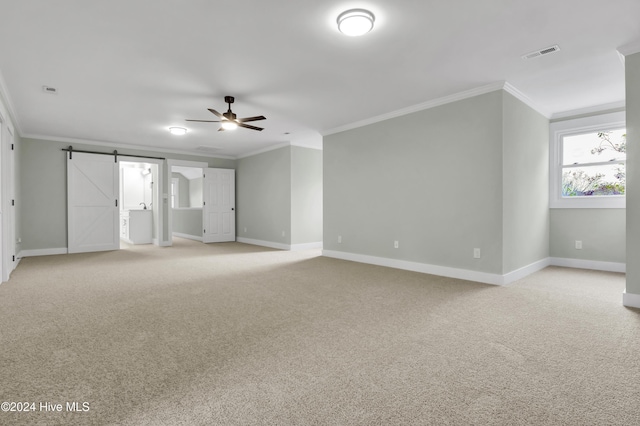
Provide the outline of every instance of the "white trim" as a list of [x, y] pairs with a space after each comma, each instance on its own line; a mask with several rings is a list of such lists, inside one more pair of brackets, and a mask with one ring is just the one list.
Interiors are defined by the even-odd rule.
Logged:
[[613, 272], [626, 273], [626, 263], [611, 262], [590, 260], [565, 258], [551, 257], [550, 260], [551, 261], [550, 265], [563, 267], [604, 271]]
[[525, 277], [541, 270], [551, 265], [551, 258], [545, 258], [531, 264], [508, 273], [502, 276], [503, 281], [503, 285], [507, 285], [512, 283]]
[[263, 148], [243, 154], [237, 156], [236, 159], [240, 159], [264, 153], [282, 148], [289, 147], [287, 146], [292, 146], [292, 143], [288, 142], [284, 142], [286, 143], [282, 143]]
[[432, 100], [373, 117], [323, 131], [321, 136], [325, 136], [365, 126], [393, 118], [432, 108], [473, 97], [503, 89], [505, 88], [505, 82], [498, 82], [487, 85]]
[[551, 117], [551, 113], [545, 109], [536, 104], [533, 100], [508, 82], [504, 82], [504, 90], [508, 93], [512, 95], [525, 104], [543, 116], [548, 119]]
[[293, 251], [309, 250], [314, 249], [322, 249], [323, 247], [323, 243], [324, 242], [320, 241], [318, 242], [294, 244], [290, 245], [290, 250]]
[[21, 250], [19, 257], [23, 258], [26, 257], [44, 256], [49, 255], [54, 255], [67, 254], [68, 252], [67, 247], [63, 248], [59, 248], [41, 249], [25, 250]]
[[[197, 151], [181, 150], [169, 149], [157, 147], [152, 147], [143, 145], [127, 144], [105, 141], [100, 141], [63, 137], [55, 136], [32, 134], [20, 135], [23, 138], [46, 140], [76, 144], [81, 144], [93, 146], [108, 147], [139, 150], [147, 152], [169, 153], [176, 154], [189, 155], [202, 157], [213, 158], [229, 159], [233, 160], [236, 157], [229, 156], [208, 154]], [[117, 154], [120, 155], [126, 156], [126, 154]]]
[[321, 136], [325, 136], [365, 126], [393, 118], [432, 108], [489, 93], [494, 91], [503, 90], [512, 95], [548, 119], [552, 114], [539, 106], [529, 97], [509, 83], [504, 81], [501, 81], [454, 94], [431, 100], [415, 105], [352, 123], [323, 131]]
[[242, 243], [260, 246], [283, 250], [290, 250], [292, 246], [285, 244], [267, 241], [251, 239], [248, 238], [238, 237], [236, 241]]
[[6, 115], [4, 118], [6, 121], [7, 126], [12, 132], [13, 135], [17, 134], [13, 131], [12, 126], [13, 126], [17, 129], [19, 137], [22, 135], [20, 123], [18, 117], [15, 113], [15, 108], [13, 107], [13, 103], [11, 99], [3, 76], [0, 70], [0, 115]]
[[623, 305], [627, 307], [637, 308], [640, 309], [640, 294], [637, 294], [624, 292], [623, 295]]
[[571, 118], [576, 117], [581, 115], [594, 114], [594, 115], [607, 113], [607, 111], [618, 109], [622, 109], [626, 108], [626, 101], [624, 100], [615, 102], [572, 110], [562, 112], [554, 113], [551, 117], [551, 121], [562, 120]]
[[618, 47], [617, 50], [620, 54], [626, 57], [637, 53], [640, 53], [640, 40], [637, 40], [637, 41]]
[[496, 274], [468, 270], [421, 263], [359, 254], [329, 250], [323, 250], [322, 255], [328, 257], [356, 262], [388, 267], [441, 276], [495, 285], [504, 285], [504, 276]]
[[551, 123], [549, 127], [549, 165], [550, 169], [549, 188], [549, 208], [626, 208], [626, 196], [579, 197], [571, 198], [561, 196], [561, 141], [564, 136], [568, 135], [626, 127], [626, 111], [621, 111], [593, 116], [555, 122]]
[[176, 232], [173, 232], [172, 236], [174, 237], [178, 237], [188, 239], [197, 241], [202, 242], [203, 240], [202, 236], [198, 236], [187, 234], [180, 233]]

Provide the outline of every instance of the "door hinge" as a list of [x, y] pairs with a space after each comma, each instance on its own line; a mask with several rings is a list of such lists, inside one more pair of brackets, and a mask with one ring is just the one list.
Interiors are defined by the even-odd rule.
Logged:
[[16, 258], [15, 260], [15, 255], [12, 256], [12, 261], [15, 262]]
[[13, 206], [15, 206], [15, 201], [16, 200], [12, 199], [11, 204]]
[[11, 150], [14, 150], [14, 144], [11, 144]]
[[116, 198], [115, 202], [115, 206], [118, 207], [118, 201]]
[[204, 228], [203, 233], [206, 234], [206, 229], [205, 230]]
[[203, 201], [203, 206], [207, 205], [205, 204], [207, 203]]

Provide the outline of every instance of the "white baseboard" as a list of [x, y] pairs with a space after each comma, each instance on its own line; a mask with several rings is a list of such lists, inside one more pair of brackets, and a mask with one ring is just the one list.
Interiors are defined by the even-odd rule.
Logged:
[[318, 242], [297, 244], [292, 245], [274, 242], [238, 237], [237, 242], [261, 246], [283, 250], [292, 251], [304, 250], [313, 249], [320, 249], [324, 246], [322, 242]]
[[318, 242], [308, 243], [294, 244], [289, 247], [291, 251], [305, 250], [318, 249], [322, 249], [323, 247], [323, 242], [322, 241]]
[[508, 285], [527, 276], [543, 269], [551, 265], [551, 258], [546, 258], [516, 270], [508, 273], [502, 276], [503, 281], [503, 285]]
[[628, 293], [624, 292], [623, 295], [623, 305], [629, 307], [636, 308], [640, 309], [640, 294]]
[[466, 280], [495, 285], [504, 285], [504, 277], [501, 275], [448, 267], [401, 260], [358, 254], [329, 250], [323, 250], [323, 256], [340, 259], [406, 270], [459, 279]]
[[603, 271], [626, 273], [626, 263], [609, 262], [578, 259], [551, 257], [551, 266], [557, 266], [583, 269], [587, 269]]
[[173, 232], [173, 236], [197, 241], [202, 242], [203, 240], [202, 236], [197, 236], [186, 234], [175, 232]]
[[38, 249], [30, 250], [23, 250], [19, 253], [18, 257], [22, 258], [25, 257], [43, 256], [48, 255], [54, 255], [67, 254], [69, 249], [65, 248]]

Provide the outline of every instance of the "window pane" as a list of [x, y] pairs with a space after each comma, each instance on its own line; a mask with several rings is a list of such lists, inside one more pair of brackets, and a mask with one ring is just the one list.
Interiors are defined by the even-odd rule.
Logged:
[[626, 183], [626, 165], [624, 164], [617, 164], [594, 166], [564, 168], [562, 176], [562, 197], [568, 197], [599, 196], [606, 195], [624, 195]]
[[562, 142], [562, 151], [563, 165], [569, 165], [611, 161], [622, 160], [626, 160], [626, 129], [577, 135], [568, 136], [564, 136]]

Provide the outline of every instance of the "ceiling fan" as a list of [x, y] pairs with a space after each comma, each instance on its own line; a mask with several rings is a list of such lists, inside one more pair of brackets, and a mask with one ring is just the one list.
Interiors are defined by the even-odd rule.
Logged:
[[217, 131], [232, 130], [238, 127], [242, 127], [253, 130], [262, 131], [263, 128], [246, 124], [248, 122], [267, 119], [263, 116], [258, 116], [242, 118], [237, 118], [236, 114], [231, 111], [231, 104], [234, 103], [234, 97], [230, 96], [225, 96], [225, 101], [228, 105], [228, 111], [222, 114], [213, 109], [207, 109], [221, 120], [194, 120], [188, 119], [185, 121], [198, 122], [220, 122], [222, 127]]

